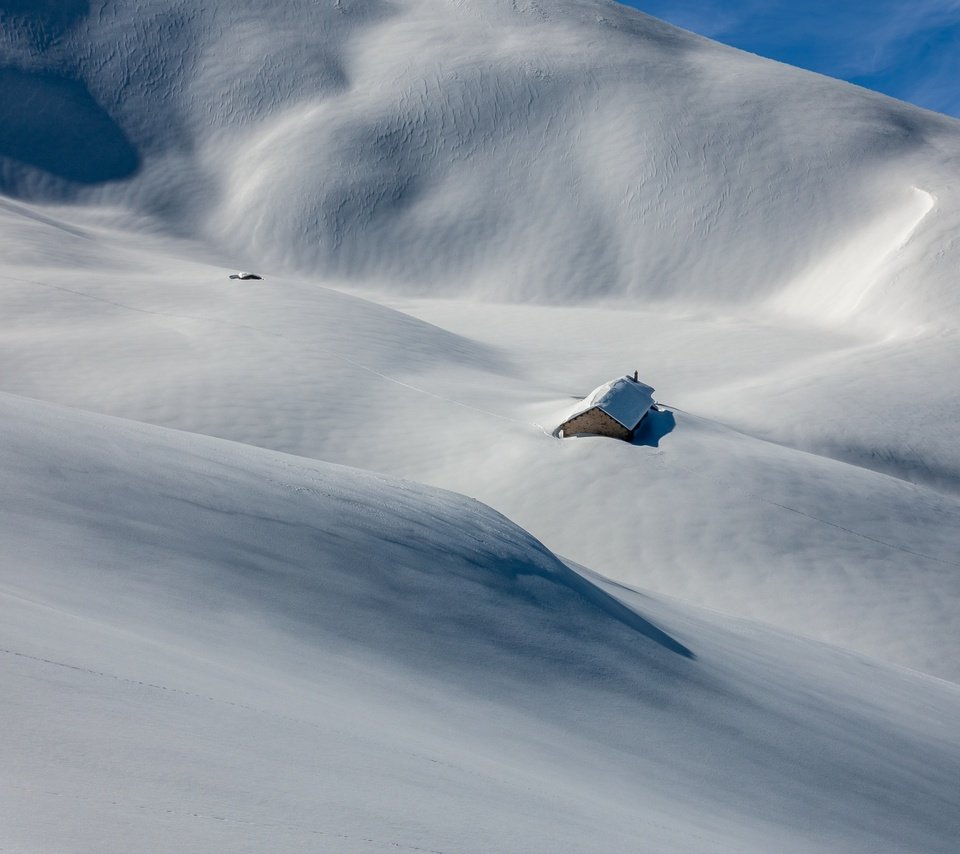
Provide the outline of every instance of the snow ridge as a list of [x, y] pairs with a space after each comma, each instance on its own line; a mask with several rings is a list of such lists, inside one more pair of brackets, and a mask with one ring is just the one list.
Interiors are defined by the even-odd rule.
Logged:
[[[796, 307], [789, 289], [812, 279], [824, 298], [802, 304], [800, 314], [829, 322], [864, 315], [890, 330], [908, 322], [953, 323], [958, 303], [948, 276], [959, 207], [954, 181], [958, 123], [846, 85], [720, 47], [614, 4], [584, 0], [557, 0], [530, 5], [412, 0], [392, 4], [285, 0], [266, 11], [249, 0], [207, 10], [181, 0], [153, 0], [135, 12], [112, 6], [53, 21], [46, 9], [9, 16], [0, 45], [7, 82], [29, 95], [30, 111], [8, 108], [0, 151], [2, 187], [22, 197], [108, 199], [148, 212], [165, 229], [208, 236], [255, 268], [266, 265], [421, 293], [557, 303], [609, 298]], [[925, 209], [930, 215], [894, 259], [874, 246], [896, 244]], [[44, 117], [70, 107], [76, 140]], [[39, 136], [57, 150], [24, 155]], [[867, 262], [860, 285], [846, 281], [863, 259]], [[80, 139], [96, 140], [94, 153], [77, 146]]]
[[[523, 531], [477, 502], [414, 484], [216, 440], [76, 412], [4, 395], [2, 542], [6, 551], [0, 578], [0, 663], [13, 690], [2, 699], [5, 722], [4, 839], [31, 848], [121, 849], [139, 837], [141, 845], [292, 846], [306, 834], [339, 839], [353, 851], [387, 844], [404, 849], [579, 850], [623, 845], [642, 825], [651, 840], [673, 851], [763, 849], [785, 839], [806, 850], [946, 850], [960, 827], [950, 784], [960, 763], [954, 720], [960, 704], [956, 687], [870, 664], [830, 649], [705, 619], [574, 572]], [[642, 615], [645, 610], [679, 629], [697, 658]], [[39, 808], [56, 821], [34, 822], [30, 810]], [[18, 709], [23, 702], [38, 712], [29, 720]], [[465, 816], [496, 816], [478, 827]]]

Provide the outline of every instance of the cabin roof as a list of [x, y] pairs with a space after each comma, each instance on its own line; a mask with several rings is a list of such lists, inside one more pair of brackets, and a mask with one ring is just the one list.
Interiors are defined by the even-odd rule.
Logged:
[[623, 376], [598, 387], [564, 416], [563, 423], [594, 408], [598, 408], [627, 429], [632, 430], [636, 427], [654, 403], [652, 395], [654, 388], [627, 376]]

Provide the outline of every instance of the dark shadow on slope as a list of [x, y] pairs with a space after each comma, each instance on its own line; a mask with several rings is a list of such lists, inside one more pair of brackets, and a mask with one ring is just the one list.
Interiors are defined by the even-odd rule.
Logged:
[[[139, 169], [139, 155], [118, 125], [97, 103], [81, 81], [50, 74], [26, 72], [15, 68], [0, 68], [0, 91], [4, 92], [0, 104], [0, 158], [8, 158], [60, 178], [83, 184], [95, 184], [128, 177]], [[0, 181], [0, 190], [14, 191], [10, 174], [5, 168]]]
[[567, 583], [589, 602], [653, 642], [685, 658], [696, 659], [694, 652], [640, 615], [578, 573], [571, 569], [572, 578]]
[[676, 425], [676, 421], [672, 412], [668, 410], [651, 409], [647, 414], [635, 432], [632, 444], [651, 447], [658, 447], [661, 439], [673, 431]]
[[0, 0], [0, 15], [7, 15], [33, 19], [41, 21], [45, 23], [68, 27], [88, 13], [90, 8], [89, 0]]
[[35, 47], [43, 50], [58, 39], [89, 14], [90, 10], [89, 0], [0, 0], [0, 30], [24, 38]]
[[[674, 654], [693, 660], [697, 657], [692, 651], [589, 579], [587, 570], [579, 571], [576, 564], [562, 559], [533, 537], [525, 544], [535, 550], [523, 560], [512, 559], [483, 548], [462, 550], [448, 545], [439, 550], [434, 542], [407, 531], [400, 537], [391, 537], [381, 530], [378, 539], [414, 556], [411, 562], [417, 566], [416, 574], [422, 578], [442, 578], [444, 584], [456, 579], [457, 587], [465, 582], [476, 590], [481, 589], [502, 598], [495, 609], [503, 614], [503, 601], [521, 602], [537, 611], [556, 612], [566, 595], [557, 593], [565, 588], [581, 601]], [[476, 630], [487, 634], [496, 626], [479, 605], [480, 599], [475, 596], [472, 605], [468, 602], [457, 609], [448, 607], [442, 610], [456, 627], [453, 635], [468, 634]], [[382, 579], [392, 590], [390, 609], [396, 614], [403, 612], [403, 602], [420, 601], [422, 595], [410, 596], [410, 575], [405, 580], [404, 585], [394, 587], [396, 568], [405, 561], [395, 561]], [[547, 583], [547, 587], [536, 587], [534, 591], [521, 582], [529, 578], [537, 578]], [[573, 611], [581, 617], [590, 613], [575, 605]], [[496, 512], [484, 507], [484, 513]], [[515, 642], [504, 645], [516, 648]], [[434, 611], [431, 618], [436, 619], [438, 612]], [[376, 571], [369, 566], [368, 574]], [[532, 559], [539, 553], [540, 560]]]
[[683, 657], [694, 660], [696, 656], [692, 651], [665, 632], [592, 582], [577, 570], [577, 564], [564, 560], [564, 565], [570, 574], [564, 581], [584, 598], [630, 628], [668, 650]]

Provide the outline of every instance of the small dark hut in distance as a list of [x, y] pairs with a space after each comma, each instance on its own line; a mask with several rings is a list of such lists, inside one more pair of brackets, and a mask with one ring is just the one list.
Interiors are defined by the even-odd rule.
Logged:
[[636, 372], [633, 377], [623, 376], [597, 388], [572, 410], [567, 414], [564, 420], [555, 430], [555, 436], [564, 437], [585, 434], [607, 436], [631, 442], [635, 431], [654, 404], [653, 388], [639, 381]]

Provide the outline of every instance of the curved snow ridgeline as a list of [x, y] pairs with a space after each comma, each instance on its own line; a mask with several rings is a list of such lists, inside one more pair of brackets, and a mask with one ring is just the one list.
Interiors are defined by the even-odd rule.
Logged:
[[[475, 501], [415, 484], [245, 446], [0, 395], [2, 490], [0, 497], [0, 658], [4, 671], [0, 816], [4, 846], [29, 850], [295, 850], [309, 843], [340, 850], [521, 851], [630, 850], [638, 835], [659, 850], [947, 851], [959, 831], [955, 781], [960, 755], [955, 728], [960, 699], [955, 686], [869, 662], [827, 647], [696, 614], [575, 573], [519, 527]], [[647, 610], [680, 633], [695, 655], [640, 615]]]
[[[258, 268], [273, 266], [427, 293], [555, 303], [609, 297], [759, 305], [832, 323], [865, 314], [891, 328], [923, 322], [956, 323], [958, 302], [952, 283], [960, 208], [955, 176], [960, 150], [957, 122], [862, 90], [719, 46], [614, 4], [587, 0], [503, 2], [289, 0], [264, 6], [251, 0], [208, 6], [171, 0], [151, 0], [134, 8], [112, 3], [16, 4], [1, 11], [0, 72], [6, 91], [0, 125], [0, 189], [29, 199], [110, 199], [155, 216], [162, 227], [213, 238]], [[825, 297], [812, 306], [789, 295], [810, 280]], [[916, 198], [930, 199], [921, 221]]]

